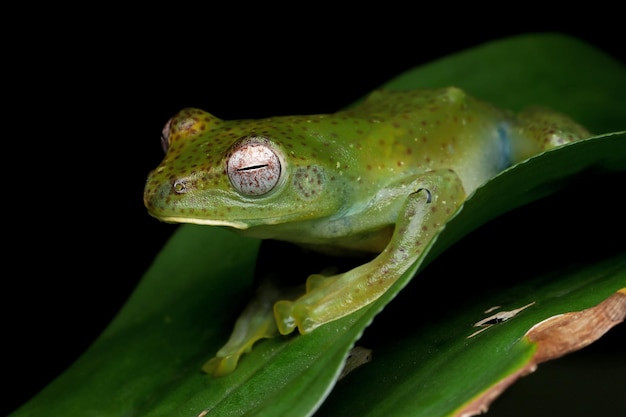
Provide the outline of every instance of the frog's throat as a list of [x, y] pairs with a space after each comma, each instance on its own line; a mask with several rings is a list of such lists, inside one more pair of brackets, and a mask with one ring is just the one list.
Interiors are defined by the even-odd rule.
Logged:
[[216, 220], [196, 218], [182, 217], [178, 217], [172, 216], [170, 217], [162, 217], [161, 220], [168, 223], [188, 223], [201, 225], [218, 226], [223, 226], [230, 227], [241, 230], [244, 230], [249, 228], [248, 224], [241, 222], [234, 221]]

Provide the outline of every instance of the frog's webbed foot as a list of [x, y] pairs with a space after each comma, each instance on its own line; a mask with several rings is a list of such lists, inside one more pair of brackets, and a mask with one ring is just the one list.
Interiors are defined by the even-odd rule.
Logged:
[[410, 185], [414, 192], [408, 195], [396, 224], [392, 238], [385, 250], [372, 260], [346, 272], [330, 277], [312, 275], [307, 281], [307, 293], [293, 301], [280, 300], [273, 306], [278, 330], [282, 334], [288, 334], [298, 327], [300, 333], [308, 333], [321, 325], [345, 316], [373, 302], [386, 292], [397, 279], [416, 261], [432, 239], [465, 198], [465, 193], [460, 180], [453, 171], [443, 170], [424, 173]]
[[278, 332], [273, 312], [273, 305], [277, 300], [303, 293], [302, 288], [286, 291], [280, 290], [271, 282], [267, 281], [260, 286], [255, 297], [246, 307], [237, 320], [228, 342], [217, 352], [216, 356], [208, 361], [203, 365], [202, 370], [215, 376], [222, 376], [227, 375], [234, 371], [242, 355], [250, 351], [253, 345], [259, 340], [277, 336]]

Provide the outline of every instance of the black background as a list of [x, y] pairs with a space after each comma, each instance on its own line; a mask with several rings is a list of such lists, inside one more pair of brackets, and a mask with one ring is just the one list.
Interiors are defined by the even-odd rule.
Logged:
[[[527, 32], [555, 31], [576, 36], [624, 61], [623, 32], [609, 20], [619, 12], [598, 8], [576, 18], [547, 14], [539, 9], [527, 10], [528, 16], [512, 11], [493, 10], [483, 19], [467, 17], [481, 10], [406, 10], [390, 4], [348, 16], [309, 5], [297, 10], [206, 10], [182, 5], [148, 13], [123, 10], [73, 10], [72, 18], [45, 19], [22, 26], [5, 55], [7, 103], [11, 109], [4, 118], [5, 132], [3, 210], [5, 214], [5, 288], [3, 297], [5, 380], [12, 381], [10, 394], [3, 402], [7, 412], [29, 399], [75, 360], [103, 330], [128, 297], [151, 262], [176, 226], [163, 224], [148, 216], [141, 200], [146, 175], [162, 158], [159, 137], [162, 126], [179, 108], [197, 106], [225, 119], [263, 117], [274, 115], [332, 112], [346, 105], [404, 70], [490, 40]], [[597, 21], [608, 19], [609, 23], [599, 27]]]

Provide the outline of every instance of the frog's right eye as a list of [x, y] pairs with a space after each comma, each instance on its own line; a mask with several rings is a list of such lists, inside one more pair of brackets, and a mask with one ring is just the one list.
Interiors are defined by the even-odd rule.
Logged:
[[170, 118], [165, 125], [162, 130], [161, 136], [160, 141], [161, 139], [161, 146], [166, 154], [169, 146], [170, 132], [170, 131], [172, 120], [172, 118]]
[[233, 187], [241, 194], [253, 196], [258, 196], [266, 194], [272, 190], [280, 181], [283, 170], [281, 166], [281, 159], [278, 153], [270, 144], [269, 139], [262, 137], [249, 137], [235, 144], [232, 150], [229, 158], [227, 162], [227, 173]]

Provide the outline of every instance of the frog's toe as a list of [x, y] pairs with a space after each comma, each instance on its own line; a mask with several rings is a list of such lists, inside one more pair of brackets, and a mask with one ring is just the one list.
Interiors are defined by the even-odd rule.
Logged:
[[306, 293], [309, 293], [315, 290], [318, 290], [332, 283], [336, 278], [322, 274], [310, 274], [306, 281]]
[[309, 333], [321, 324], [311, 318], [309, 306], [297, 300], [295, 301], [278, 301], [274, 306], [274, 312], [279, 333], [285, 335], [290, 333], [298, 327], [299, 333], [304, 334]]
[[209, 374], [213, 375], [215, 377], [219, 377], [227, 375], [233, 372], [236, 368], [240, 355], [241, 354], [234, 354], [223, 357], [217, 356], [211, 359], [205, 363], [202, 367], [202, 371]]
[[280, 334], [286, 335], [290, 333], [295, 329], [297, 325], [296, 320], [293, 314], [293, 307], [294, 303], [290, 301], [283, 300], [275, 303], [274, 306], [274, 314], [276, 322], [277, 327]]

